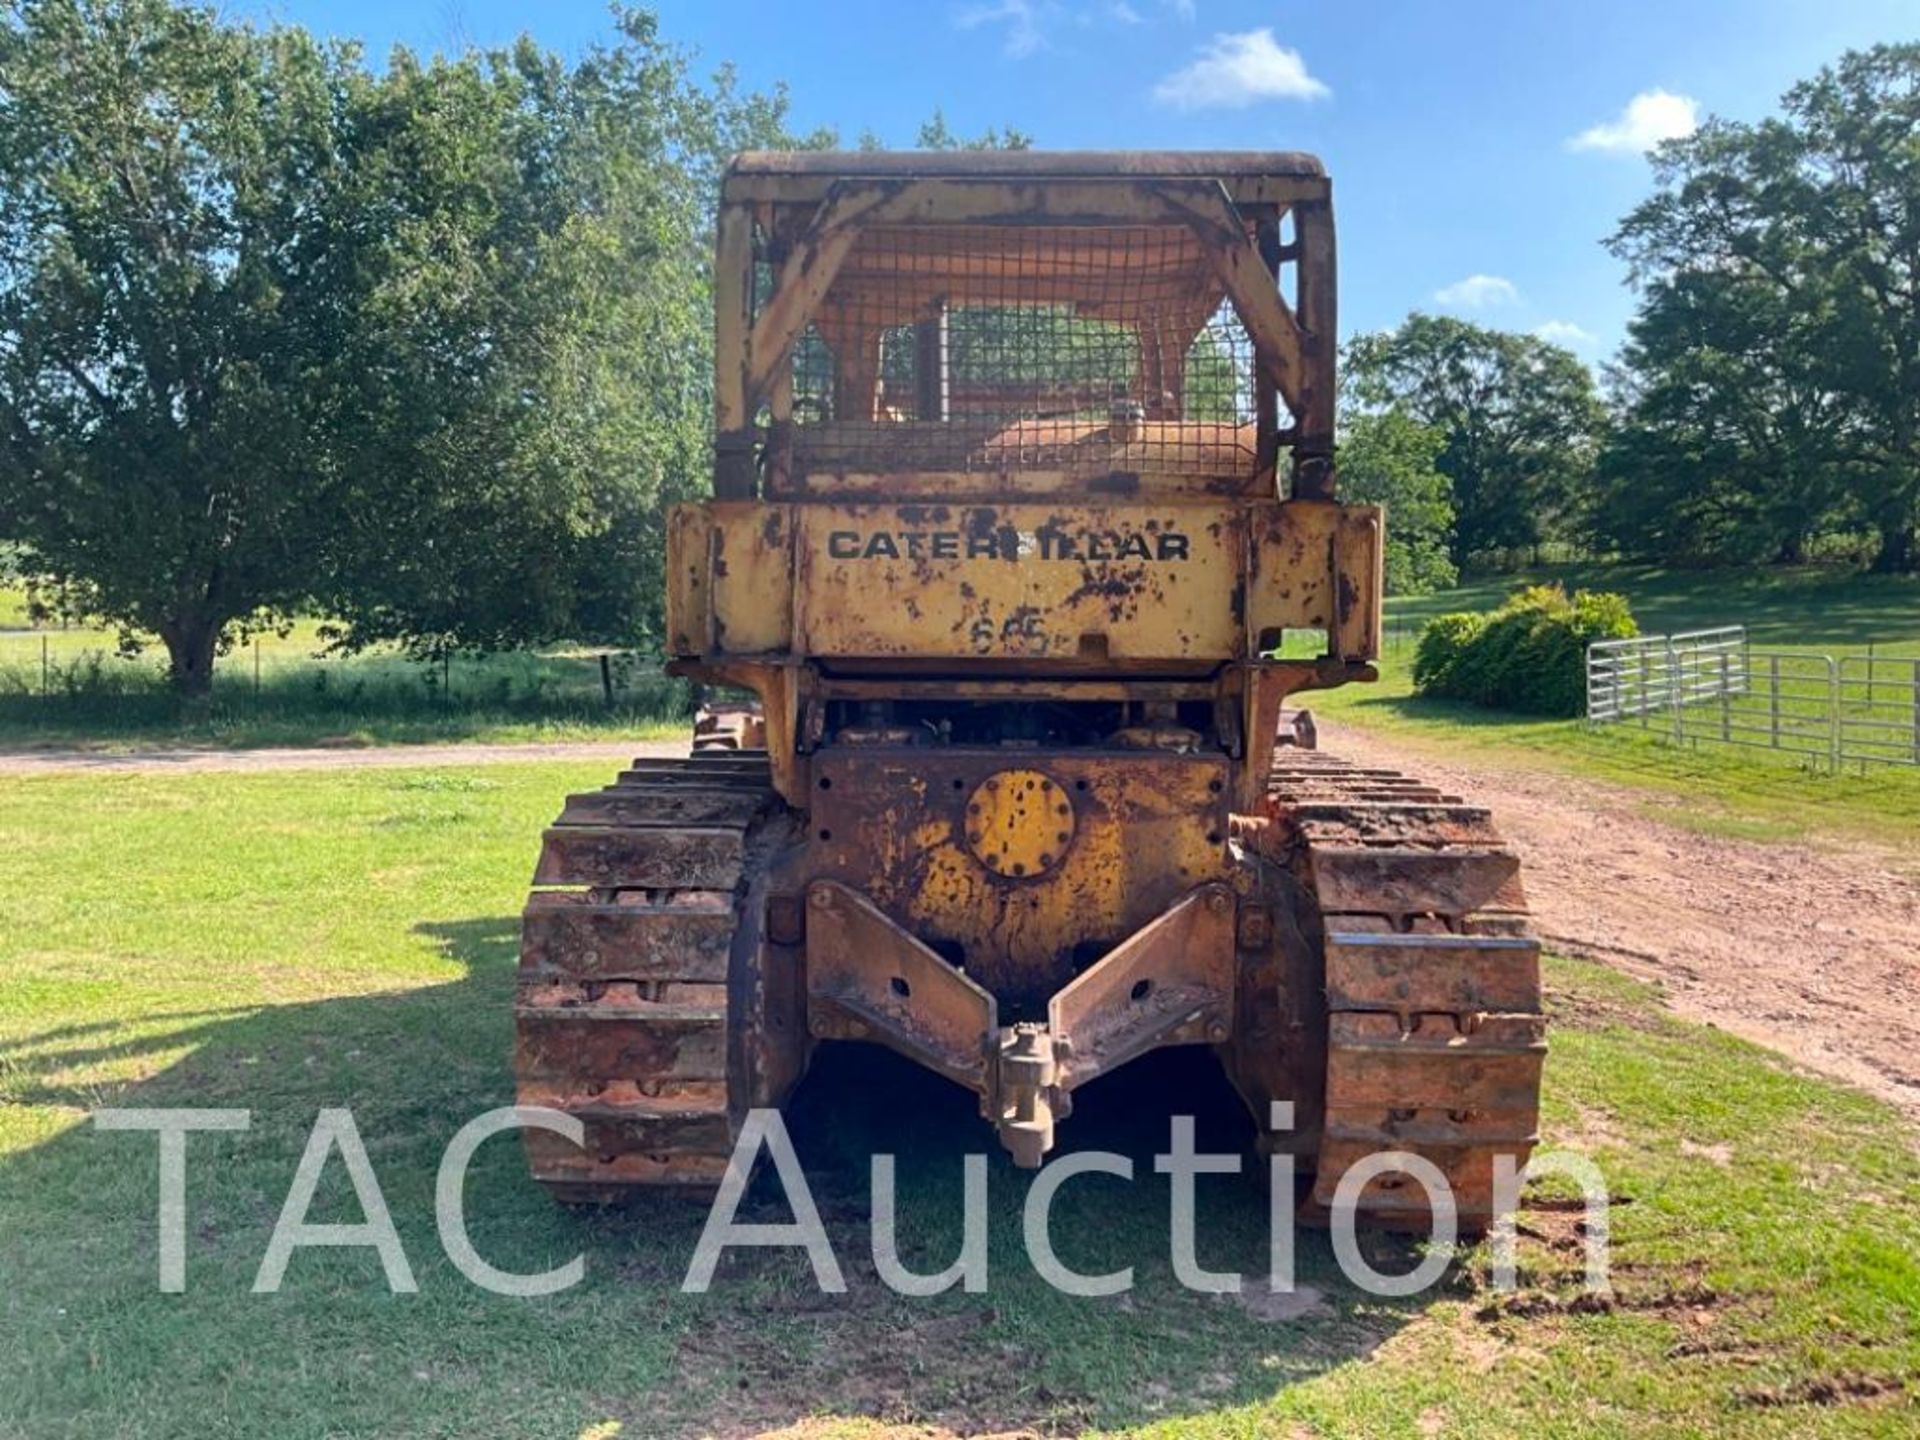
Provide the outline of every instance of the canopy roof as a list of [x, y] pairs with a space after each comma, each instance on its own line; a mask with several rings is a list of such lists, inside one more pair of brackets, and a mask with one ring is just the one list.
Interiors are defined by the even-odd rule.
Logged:
[[1053, 177], [1098, 178], [1243, 178], [1262, 177], [1323, 178], [1326, 170], [1315, 156], [1295, 151], [998, 151], [751, 151], [736, 156], [728, 168], [729, 176], [794, 176], [868, 178], [962, 178], [1011, 179]]

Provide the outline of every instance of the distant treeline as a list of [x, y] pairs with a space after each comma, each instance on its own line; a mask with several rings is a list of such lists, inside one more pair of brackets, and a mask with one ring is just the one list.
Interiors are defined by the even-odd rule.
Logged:
[[[393, 640], [426, 654], [571, 639], [643, 647], [660, 629], [665, 506], [708, 487], [711, 390], [710, 226], [720, 167], [736, 149], [833, 143], [789, 132], [785, 93], [743, 93], [728, 70], [701, 77], [643, 10], [618, 11], [613, 39], [566, 61], [531, 43], [428, 59], [398, 48], [380, 65], [294, 26], [242, 24], [172, 0], [0, 0], [0, 557], [33, 585], [35, 604], [162, 639], [180, 692], [204, 698], [217, 655], [252, 631], [323, 613], [342, 648]], [[1549, 544], [1701, 564], [1788, 560], [1838, 548], [1889, 571], [1915, 568], [1920, 469], [1920, 46], [1857, 53], [1788, 94], [1781, 118], [1750, 126], [1717, 121], [1659, 152], [1656, 190], [1609, 242], [1631, 266], [1642, 304], [1625, 352], [1603, 380], [1548, 342], [1424, 315], [1347, 347], [1344, 468], [1349, 494], [1391, 506], [1395, 589], [1443, 587], [1465, 562]], [[1026, 146], [1018, 131], [958, 138], [937, 113], [916, 138], [922, 148]]]
[[[1391, 333], [1359, 337], [1347, 347], [1348, 448], [1343, 469], [1350, 487], [1389, 501], [1403, 570], [1418, 584], [1446, 580], [1448, 568], [1553, 547], [1703, 568], [1841, 558], [1904, 574], [1920, 565], [1920, 44], [1900, 44], [1854, 53], [1787, 93], [1779, 116], [1752, 125], [1716, 119], [1655, 153], [1655, 193], [1623, 219], [1607, 246], [1628, 264], [1639, 302], [1626, 345], [1598, 383], [1570, 353], [1537, 339], [1419, 314]], [[1407, 462], [1420, 443], [1404, 425], [1424, 427], [1442, 487]], [[1380, 463], [1381, 434], [1393, 434], [1397, 463]]]

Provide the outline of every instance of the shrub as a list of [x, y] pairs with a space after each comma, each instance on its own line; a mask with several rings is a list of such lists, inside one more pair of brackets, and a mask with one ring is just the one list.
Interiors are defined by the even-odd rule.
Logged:
[[1591, 641], [1635, 636], [1639, 632], [1624, 597], [1613, 593], [1580, 591], [1570, 599], [1559, 586], [1539, 586], [1521, 590], [1488, 615], [1459, 613], [1439, 616], [1421, 632], [1414, 668], [1415, 688], [1422, 694], [1465, 700], [1488, 707], [1559, 717], [1580, 715], [1585, 691], [1585, 649]]
[[1451, 694], [1453, 671], [1468, 647], [1478, 639], [1487, 622], [1487, 615], [1469, 612], [1454, 612], [1437, 616], [1422, 629], [1418, 639], [1413, 670], [1414, 685], [1421, 693]]

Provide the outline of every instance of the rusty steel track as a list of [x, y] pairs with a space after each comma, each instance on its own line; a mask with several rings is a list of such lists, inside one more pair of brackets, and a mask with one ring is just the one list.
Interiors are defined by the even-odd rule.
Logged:
[[[1317, 900], [1324, 929], [1327, 1035], [1325, 1118], [1311, 1203], [1324, 1212], [1347, 1168], [1371, 1153], [1409, 1151], [1434, 1164], [1453, 1188], [1463, 1232], [1483, 1230], [1493, 1214], [1495, 1156], [1505, 1153], [1522, 1165], [1537, 1140], [1538, 1094], [1545, 1047], [1538, 944], [1526, 934], [1527, 910], [1517, 858], [1495, 830], [1489, 812], [1397, 772], [1358, 767], [1330, 755], [1282, 748], [1272, 766], [1268, 791], [1283, 844], [1297, 875]], [[1430, 1218], [1426, 1191], [1406, 1177], [1389, 1172], [1359, 1193], [1360, 1213], [1376, 1224], [1424, 1229]]]
[[677, 759], [641, 759], [601, 791], [572, 796], [546, 835], [526, 909], [515, 1010], [517, 1103], [561, 1110], [584, 1123], [583, 1147], [541, 1129], [524, 1131], [533, 1174], [564, 1202], [601, 1203], [622, 1198], [636, 1186], [711, 1189], [723, 1176], [746, 1093], [730, 1028], [736, 948], [758, 940], [740, 933], [757, 829], [776, 806], [764, 752], [730, 751]]

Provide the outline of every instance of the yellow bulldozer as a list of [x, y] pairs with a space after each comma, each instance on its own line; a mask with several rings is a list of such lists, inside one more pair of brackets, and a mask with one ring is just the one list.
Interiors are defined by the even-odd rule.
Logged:
[[[1514, 857], [1484, 812], [1409, 778], [1317, 752], [1291, 696], [1373, 677], [1381, 630], [1383, 515], [1338, 501], [1335, 471], [1335, 243], [1329, 178], [1315, 159], [1295, 153], [746, 153], [725, 174], [717, 217], [714, 499], [675, 509], [668, 532], [668, 642], [676, 674], [757, 697], [751, 712], [708, 726], [689, 758], [638, 761], [605, 790], [571, 797], [545, 838], [526, 911], [516, 1007], [518, 1100], [578, 1117], [587, 1142], [528, 1131], [532, 1173], [567, 1201], [606, 1201], [643, 1187], [716, 1187], [748, 1109], [782, 1105], [823, 1042], [882, 1044], [970, 1090], [1017, 1165], [1040, 1165], [1081, 1086], [1161, 1046], [1208, 1046], [1249, 1108], [1263, 1148], [1293, 1153], [1321, 1208], [1356, 1160], [1410, 1151], [1447, 1177], [1464, 1227], [1490, 1217], [1494, 1156], [1525, 1158], [1534, 1142], [1544, 1045], [1538, 962]], [[1428, 1189], [1389, 1169], [1359, 1189], [1359, 1213], [1378, 1224], [1425, 1223]]]

